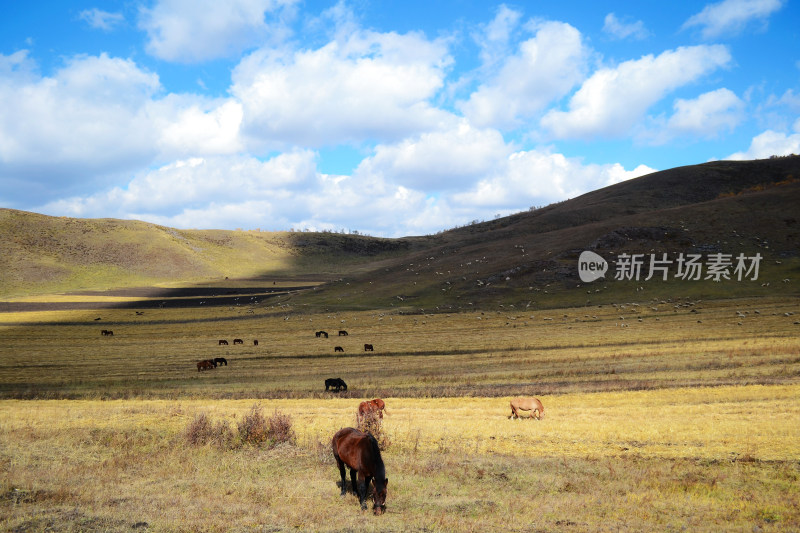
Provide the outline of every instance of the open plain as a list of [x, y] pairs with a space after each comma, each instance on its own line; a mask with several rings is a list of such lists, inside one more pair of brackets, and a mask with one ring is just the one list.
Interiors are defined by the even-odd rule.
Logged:
[[[647, 301], [525, 311], [511, 309], [437, 314], [406, 310], [310, 312], [279, 295], [252, 300], [240, 304], [145, 308], [119, 307], [8, 312], [2, 315], [0, 377], [0, 526], [7, 531], [355, 531], [671, 531], [790, 531], [800, 529], [800, 342], [797, 298], [785, 297], [699, 301]], [[338, 428], [355, 425], [358, 401], [379, 396], [386, 400], [384, 459], [389, 480], [386, 516], [360, 512], [355, 495], [339, 498], [338, 473], [330, 451], [330, 437]], [[278, 446], [254, 446], [228, 441], [191, 444], [187, 430], [199, 414], [233, 431], [252, 408], [289, 415], [296, 438]], [[509, 399], [517, 395], [537, 395], [546, 406], [544, 420], [509, 420]], [[346, 393], [325, 392], [324, 379], [339, 376], [349, 384]], [[225, 357], [229, 365], [199, 373], [197, 360]], [[70, 301], [75, 296], [53, 296], [49, 300]]]

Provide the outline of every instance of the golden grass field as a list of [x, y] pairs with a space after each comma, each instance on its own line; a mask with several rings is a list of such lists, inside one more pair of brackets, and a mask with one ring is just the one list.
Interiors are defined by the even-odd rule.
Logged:
[[[290, 304], [149, 310], [140, 315], [129, 309], [0, 314], [0, 528], [9, 531], [781, 531], [800, 531], [800, 328], [796, 298], [775, 299], [646, 302], [550, 310], [500, 310], [446, 315], [367, 312], [306, 313]], [[330, 436], [341, 427], [354, 425], [358, 401], [379, 395], [387, 401], [383, 431], [389, 442], [383, 454], [389, 480], [386, 516], [360, 512], [355, 495], [339, 498], [339, 475], [330, 451]], [[277, 447], [189, 445], [184, 432], [198, 413], [234, 428], [253, 406], [290, 415], [297, 440]], [[517, 394], [536, 395], [546, 405], [544, 420], [509, 420], [509, 399]], [[338, 376], [348, 382], [346, 394], [324, 393], [323, 379]], [[230, 365], [198, 373], [195, 360], [223, 356]], [[243, 338], [245, 345], [218, 346], [221, 339]], [[376, 353], [363, 353], [363, 343], [373, 343]], [[323, 329], [332, 335], [318, 340], [314, 332]], [[113, 329], [114, 337], [99, 336], [100, 329]]]

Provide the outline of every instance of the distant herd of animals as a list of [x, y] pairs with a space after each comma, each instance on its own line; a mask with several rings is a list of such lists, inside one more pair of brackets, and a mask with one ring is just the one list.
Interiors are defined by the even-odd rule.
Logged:
[[[209, 361], [213, 363], [213, 360], [206, 360], [204, 361], [198, 361], [197, 364], [198, 371], [216, 368], [217, 365], [209, 366], [205, 363]], [[314, 335], [318, 338], [329, 338], [329, 334], [325, 331], [317, 331]], [[364, 343], [364, 352], [369, 351], [374, 352], [374, 345]], [[223, 346], [228, 346], [229, 344], [228, 339], [218, 339], [218, 345]], [[344, 348], [341, 346], [334, 346], [334, 353], [344, 353]], [[232, 342], [233, 345], [244, 344], [244, 339], [235, 338]], [[347, 336], [350, 334], [345, 330], [338, 330], [338, 336]], [[113, 335], [113, 331], [101, 330], [102, 335]], [[259, 345], [259, 341], [254, 338], [253, 343], [254, 347]], [[342, 386], [334, 389], [335, 392], [341, 392]], [[343, 390], [346, 390], [346, 385], [344, 385]], [[325, 390], [328, 390], [327, 385]]]

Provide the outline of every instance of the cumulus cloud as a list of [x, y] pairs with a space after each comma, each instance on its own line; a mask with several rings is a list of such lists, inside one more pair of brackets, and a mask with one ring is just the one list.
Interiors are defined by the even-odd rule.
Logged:
[[530, 30], [536, 35], [520, 43], [515, 53], [504, 57], [496, 73], [477, 88], [466, 101], [458, 102], [457, 107], [471, 122], [480, 127], [493, 127], [503, 129], [518, 127], [527, 119], [542, 111], [546, 106], [566, 94], [584, 78], [590, 51], [584, 44], [580, 32], [567, 23], [549, 21], [529, 24]]
[[670, 92], [693, 81], [714, 70], [727, 65], [732, 60], [728, 49], [721, 45], [702, 45], [667, 51], [657, 56], [648, 55], [636, 60], [627, 61], [614, 68], [603, 68], [595, 72], [570, 99], [567, 111], [551, 110], [541, 119], [541, 125], [558, 138], [591, 138], [601, 135], [622, 136], [630, 132], [631, 128], [644, 117], [649, 108]]
[[213, 0], [157, 0], [152, 8], [141, 8], [139, 27], [147, 33], [148, 39], [146, 48], [149, 53], [163, 60], [188, 63], [204, 61], [230, 56], [266, 42], [279, 42], [288, 35], [288, 28], [281, 18], [297, 0], [231, 0], [224, 2]]
[[708, 5], [700, 12], [689, 18], [683, 25], [683, 29], [699, 27], [703, 38], [712, 39], [726, 34], [730, 35], [741, 32], [746, 26], [755, 21], [765, 25], [767, 18], [783, 6], [784, 0], [724, 0], [724, 1]]
[[[182, 213], [208, 209], [212, 206], [242, 203], [248, 201], [282, 205], [281, 196], [287, 196], [291, 190], [312, 187], [316, 184], [316, 155], [310, 151], [297, 151], [283, 154], [264, 161], [248, 156], [197, 157], [179, 160], [136, 176], [124, 187], [117, 187], [84, 197], [76, 197], [47, 204], [42, 207], [42, 212], [59, 212], [75, 216], [90, 217], [107, 210], [110, 205], [117, 211], [114, 216], [154, 221], [181, 216], [186, 217]], [[193, 228], [203, 224], [203, 219], [193, 220]], [[253, 220], [262, 220], [261, 216]]]
[[676, 99], [673, 105], [673, 114], [666, 120], [653, 120], [658, 126], [639, 134], [640, 139], [655, 144], [662, 144], [676, 138], [713, 138], [724, 132], [735, 129], [744, 119], [746, 103], [728, 89], [723, 88], [705, 93], [694, 99]]
[[[51, 76], [42, 78], [29, 65], [18, 75], [0, 78], [0, 159], [0, 175], [11, 177], [3, 180], [0, 196], [16, 187], [15, 183], [29, 181], [37, 186], [21, 189], [28, 192], [27, 201], [48, 196], [55, 197], [78, 186], [77, 177], [81, 187], [91, 187], [97, 184], [90, 179], [101, 180], [111, 174], [134, 168], [151, 158], [156, 151], [151, 139], [150, 122], [145, 111], [147, 103], [161, 88], [158, 76], [139, 67], [129, 60], [101, 56], [81, 56], [72, 58]], [[25, 195], [15, 189], [13, 196], [20, 198]]]
[[613, 38], [621, 40], [630, 38], [638, 40], [644, 39], [648, 37], [649, 33], [641, 20], [631, 22], [626, 20], [620, 20], [614, 13], [610, 13], [605, 16], [604, 22], [603, 31]]
[[429, 101], [443, 85], [446, 67], [451, 61], [446, 45], [439, 41], [429, 41], [423, 35], [414, 33], [403, 34], [356, 31], [316, 49], [291, 51], [287, 50], [263, 49], [250, 54], [234, 70], [231, 92], [242, 104], [244, 112], [243, 128], [251, 142], [272, 146], [289, 143], [315, 147], [351, 142], [395, 140], [415, 132], [435, 127], [450, 115], [433, 106]]
[[790, 134], [768, 130], [753, 138], [747, 151], [732, 154], [726, 159], [735, 160], [740, 160], [763, 159], [768, 158], [774, 155], [779, 156], [783, 156], [793, 154], [800, 154], [800, 118], [795, 124], [795, 129], [796, 133]]
[[438, 131], [426, 132], [392, 145], [380, 145], [375, 148], [375, 155], [363, 160], [356, 170], [356, 174], [376, 174], [405, 186], [421, 188], [429, 188], [434, 184], [437, 189], [444, 190], [456, 187], [462, 187], [487, 174], [500, 162], [504, 159], [511, 150], [506, 144], [501, 134], [497, 130], [473, 128], [466, 120], [460, 120], [451, 128]]
[[500, 211], [511, 212], [518, 210], [520, 205], [543, 205], [579, 195], [592, 190], [656, 171], [644, 165], [640, 165], [630, 172], [619, 164], [598, 165], [594, 164], [584, 164], [579, 158], [568, 158], [562, 154], [540, 149], [539, 150], [521, 151], [509, 155], [502, 166], [492, 175], [482, 180], [471, 191], [454, 194], [452, 198], [455, 204], [477, 208], [489, 208]]

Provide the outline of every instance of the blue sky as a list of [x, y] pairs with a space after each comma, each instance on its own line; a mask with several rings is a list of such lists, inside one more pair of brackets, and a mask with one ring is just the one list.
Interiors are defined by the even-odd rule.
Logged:
[[128, 0], [117, 2], [45, 1], [5, 5], [0, 29], [0, 206], [62, 216], [133, 218], [180, 228], [346, 230], [390, 237], [427, 234], [544, 205], [657, 170], [719, 159], [752, 159], [800, 152], [800, 9], [793, 0], [726, 0], [715, 2], [550, 2], [492, 3], [448, 0], [424, 2], [253, 0]]

